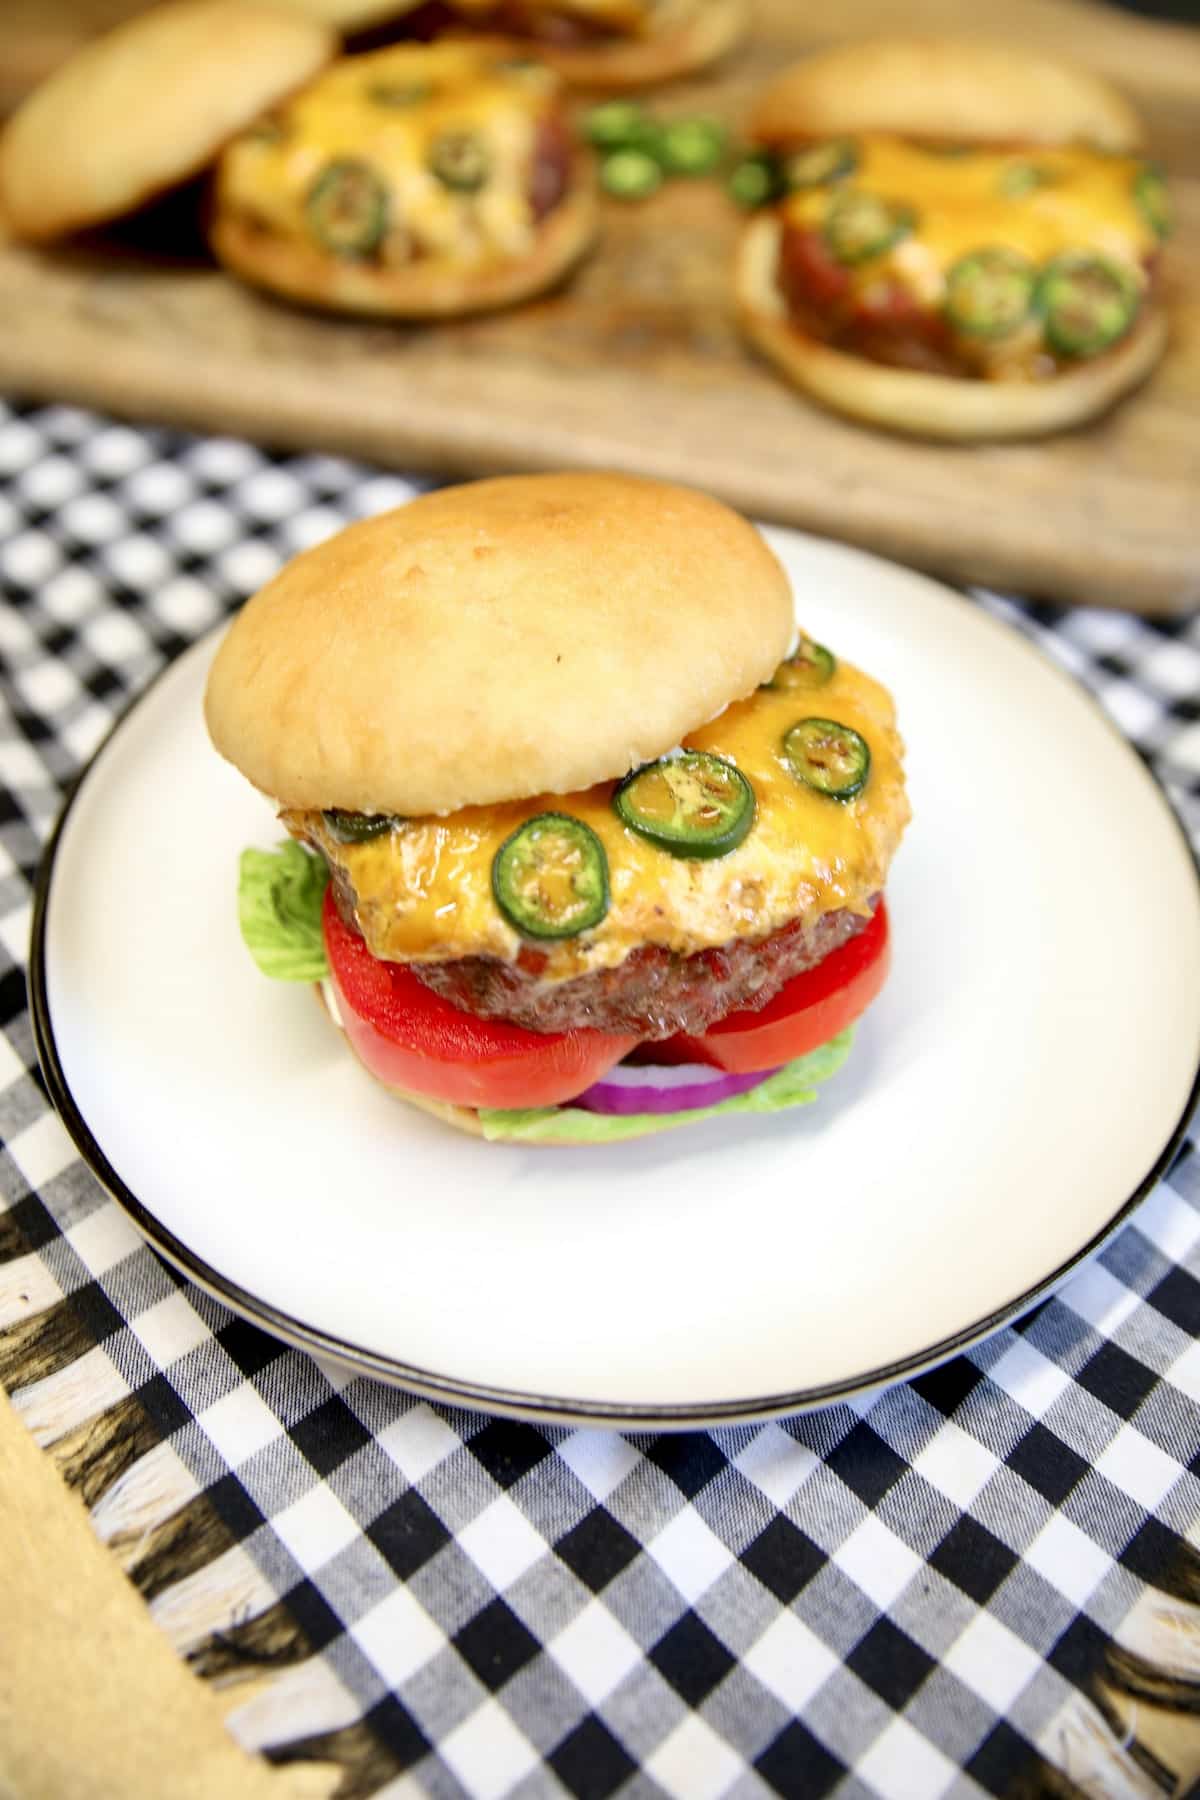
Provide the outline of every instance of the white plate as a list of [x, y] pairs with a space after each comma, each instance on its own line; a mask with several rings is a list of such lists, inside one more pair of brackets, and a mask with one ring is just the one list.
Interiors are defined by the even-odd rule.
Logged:
[[892, 686], [907, 741], [914, 820], [889, 880], [895, 966], [885, 993], [862, 1022], [851, 1060], [810, 1107], [770, 1118], [707, 1124], [624, 1146], [567, 1150], [487, 1146], [392, 1101], [355, 1064], [307, 991], [260, 978], [240, 942], [234, 910], [238, 850], [282, 835], [262, 801], [207, 745], [200, 707], [212, 639], [183, 656], [124, 719], [75, 791], [44, 869], [33, 947], [35, 1022], [50, 1088], [83, 1155], [155, 1246], [228, 1304], [288, 1339], [440, 1399], [528, 1415], [676, 1426], [781, 1414], [892, 1380], [940, 1360], [1025, 1310], [1110, 1233], [1168, 1164], [1194, 1100], [1200, 1051], [1200, 885], [1183, 833], [1140, 761], [1082, 692], [1011, 631], [932, 581], [844, 548], [782, 532], [771, 536], [791, 571], [805, 627]]

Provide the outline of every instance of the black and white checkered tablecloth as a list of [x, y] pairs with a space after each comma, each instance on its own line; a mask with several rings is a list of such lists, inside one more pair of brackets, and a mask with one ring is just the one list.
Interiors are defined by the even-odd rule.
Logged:
[[[47, 1103], [37, 1074], [24, 983], [34, 874], [67, 782], [154, 673], [299, 549], [351, 519], [406, 498], [416, 484], [324, 456], [273, 457], [243, 444], [126, 427], [73, 409], [0, 410], [0, 1374], [30, 1428], [84, 1493], [98, 1534], [119, 1553], [165, 1631], [201, 1676], [275, 1672], [231, 1718], [238, 1739], [276, 1759], [335, 1757], [348, 1795], [784, 1795], [1155, 1794], [1181, 1792], [1200, 1766], [1200, 1728], [1168, 1757], [1145, 1724], [1151, 1708], [1200, 1694], [1200, 1165], [1195, 1137], [1131, 1225], [1033, 1316], [937, 1371], [885, 1394], [779, 1424], [670, 1437], [526, 1426], [429, 1406], [281, 1347], [164, 1268], [84, 1168]], [[1200, 844], [1200, 616], [1158, 624], [1113, 612], [1042, 607], [976, 596], [1087, 684], [1154, 768]], [[99, 1419], [105, 1452], [81, 1466], [81, 1427]]]

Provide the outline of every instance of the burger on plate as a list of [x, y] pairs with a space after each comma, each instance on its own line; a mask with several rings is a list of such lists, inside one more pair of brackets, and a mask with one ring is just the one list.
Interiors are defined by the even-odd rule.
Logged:
[[320, 983], [330, 1011], [366, 1068], [401, 1097], [487, 1138], [554, 1143], [605, 1142], [724, 1112], [765, 1112], [809, 1100], [849, 1050], [849, 1028], [882, 986], [889, 957], [883, 883], [909, 813], [892, 702], [882, 686], [797, 630], [788, 579], [756, 530], [723, 505], [687, 489], [611, 474], [504, 478], [442, 490], [349, 528], [288, 564], [238, 615], [215, 656], [205, 700], [213, 744], [273, 801], [291, 838], [280, 850], [244, 853], [239, 898], [243, 934], [265, 972]]
[[503, 42], [485, 41], [403, 45], [339, 60], [226, 145], [217, 167], [210, 239], [218, 258], [237, 275], [287, 297], [331, 309], [403, 317], [449, 316], [520, 300], [551, 286], [581, 257], [595, 236], [597, 217], [593, 168], [567, 120], [559, 77]]
[[1090, 420], [1143, 380], [1161, 356], [1168, 333], [1161, 289], [1160, 250], [1171, 220], [1162, 173], [1143, 159], [1141, 122], [1120, 94], [1090, 74], [1015, 48], [949, 39], [895, 39], [845, 44], [795, 65], [759, 96], [748, 125], [775, 175], [777, 203], [748, 222], [739, 251], [735, 281], [740, 318], [749, 337], [795, 384], [820, 402], [870, 423], [951, 440], [1015, 438], [1058, 430]]

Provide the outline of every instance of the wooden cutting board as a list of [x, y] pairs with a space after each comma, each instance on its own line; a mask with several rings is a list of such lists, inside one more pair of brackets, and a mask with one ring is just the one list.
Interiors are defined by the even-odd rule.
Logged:
[[[335, 450], [396, 466], [468, 473], [564, 466], [615, 466], [697, 484], [756, 515], [850, 540], [944, 575], [1071, 601], [1173, 613], [1200, 605], [1200, 134], [1200, 33], [1130, 18], [1084, 0], [1008, 0], [1006, 29], [1121, 75], [1148, 115], [1155, 149], [1173, 165], [1180, 225], [1169, 251], [1173, 343], [1148, 387], [1090, 429], [1027, 445], [958, 449], [898, 439], [845, 422], [801, 400], [741, 345], [730, 314], [727, 267], [741, 221], [713, 183], [675, 183], [641, 206], [608, 205], [602, 247], [563, 292], [512, 312], [436, 327], [366, 325], [307, 314], [247, 291], [197, 257], [99, 241], [49, 253], [0, 246], [0, 386], [15, 396], [80, 401], [125, 415], [247, 435], [271, 444]], [[787, 57], [830, 33], [811, 0], [761, 0], [755, 42], [718, 77], [664, 95], [663, 112], [714, 111], [736, 121], [757, 84]], [[927, 0], [907, 12], [910, 27], [978, 29], [964, 0]], [[836, 19], [839, 36], [895, 24], [884, 0], [844, 0]], [[68, 38], [66, 0], [40, 0], [36, 11], [58, 51]], [[26, 70], [37, 60], [35, 36], [25, 32]]]

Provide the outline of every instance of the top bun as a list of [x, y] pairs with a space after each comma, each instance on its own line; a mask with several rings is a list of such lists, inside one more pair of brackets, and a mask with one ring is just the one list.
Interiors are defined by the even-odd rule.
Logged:
[[1117, 90], [1091, 73], [1020, 48], [984, 41], [936, 37], [851, 41], [809, 56], [789, 69], [759, 95], [748, 122], [751, 137], [772, 144], [875, 131], [931, 141], [1006, 145], [1088, 143], [1109, 151], [1135, 151], [1143, 143], [1143, 128], [1135, 111]]
[[338, 37], [316, 19], [251, 0], [177, 0], [152, 8], [87, 45], [22, 102], [0, 140], [0, 210], [14, 236], [31, 240], [47, 239], [116, 218], [201, 170], [230, 137], [314, 74], [337, 52]]
[[245, 606], [219, 648], [204, 703], [212, 742], [257, 786], [285, 806], [421, 815], [588, 787], [656, 757], [770, 676], [786, 652], [795, 625], [788, 578], [755, 529], [723, 504], [685, 488], [613, 474], [557, 474], [497, 479], [449, 488], [350, 527], [292, 561]]

